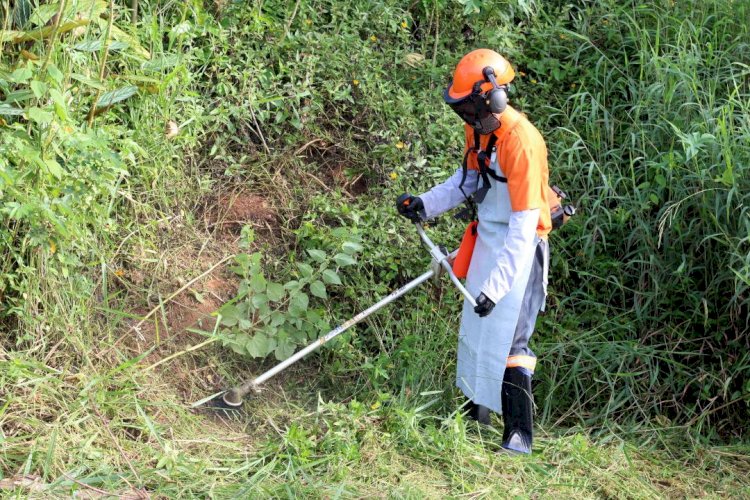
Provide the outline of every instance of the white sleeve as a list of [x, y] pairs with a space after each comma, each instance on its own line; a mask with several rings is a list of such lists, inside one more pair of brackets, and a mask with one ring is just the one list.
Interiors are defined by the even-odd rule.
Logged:
[[[465, 200], [464, 195], [459, 188], [463, 174], [463, 169], [459, 168], [455, 173], [444, 182], [434, 187], [429, 191], [418, 196], [424, 203], [425, 219], [431, 219], [457, 206]], [[468, 197], [478, 189], [478, 172], [469, 168], [463, 187], [464, 192]]]
[[511, 212], [508, 231], [503, 247], [496, 254], [496, 264], [481, 288], [481, 292], [496, 304], [510, 291], [519, 275], [519, 273], [527, 267], [529, 260], [533, 258], [536, 235], [536, 229], [538, 224], [540, 209], [527, 210]]

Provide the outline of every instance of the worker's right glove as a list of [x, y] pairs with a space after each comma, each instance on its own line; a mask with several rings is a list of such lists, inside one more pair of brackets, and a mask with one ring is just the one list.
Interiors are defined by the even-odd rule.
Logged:
[[476, 304], [477, 304], [474, 308], [474, 312], [478, 314], [480, 317], [484, 317], [490, 314], [494, 307], [495, 307], [495, 303], [490, 299], [483, 293], [479, 293], [481, 294], [476, 298]]
[[422, 220], [421, 211], [424, 210], [424, 205], [422, 201], [419, 197], [415, 197], [408, 193], [404, 193], [397, 198], [396, 206], [399, 213], [413, 222], [421, 222]]

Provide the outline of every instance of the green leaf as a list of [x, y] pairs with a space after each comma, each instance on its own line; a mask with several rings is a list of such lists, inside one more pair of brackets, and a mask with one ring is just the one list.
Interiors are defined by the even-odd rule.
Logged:
[[31, 79], [33, 75], [31, 70], [25, 67], [14, 70], [9, 77], [9, 81], [16, 83], [23, 83]]
[[221, 316], [221, 324], [228, 327], [235, 326], [238, 322], [241, 314], [238, 308], [233, 304], [226, 304], [219, 309], [219, 313]]
[[42, 125], [48, 124], [52, 121], [53, 117], [52, 113], [41, 109], [37, 107], [33, 107], [29, 109], [28, 114], [29, 118], [36, 123]]
[[[107, 10], [107, 2], [100, 0], [76, 0], [75, 2], [66, 2], [65, 12], [63, 16], [64, 19], [72, 18], [89, 19], [94, 19]], [[59, 8], [60, 2], [45, 3], [36, 8], [31, 16], [30, 21], [36, 26], [41, 27], [49, 23], [57, 12]]]
[[123, 101], [131, 97], [136, 94], [138, 89], [137, 86], [129, 85], [103, 93], [97, 102], [96, 107], [98, 108], [110, 106]]
[[288, 358], [293, 355], [295, 350], [295, 346], [291, 339], [285, 339], [284, 341], [279, 343], [275, 351], [275, 356], [277, 360], [282, 361]]
[[57, 12], [59, 8], [59, 2], [43, 4], [37, 7], [34, 11], [30, 18], [30, 21], [34, 26], [41, 27], [45, 25], [50, 22]]
[[50, 64], [47, 68], [47, 72], [49, 76], [53, 80], [58, 83], [61, 83], [64, 77], [64, 75], [54, 64]]
[[13, 20], [16, 25], [20, 27], [25, 26], [31, 15], [34, 8], [30, 0], [17, 0], [13, 9]]
[[349, 255], [344, 253], [339, 253], [334, 256], [334, 259], [338, 265], [343, 266], [347, 266], [356, 264], [356, 260]]
[[276, 302], [282, 299], [285, 294], [285, 290], [283, 285], [277, 283], [268, 283], [266, 292], [270, 301]]
[[324, 282], [331, 285], [341, 285], [342, 282], [339, 276], [335, 271], [329, 269], [323, 270], [322, 277]]
[[306, 318], [307, 322], [316, 325], [320, 322], [322, 318], [321, 317], [315, 310], [311, 309], [309, 310], [308, 310], [306, 314]]
[[192, 30], [192, 23], [184, 21], [174, 26], [170, 30], [170, 35], [180, 35], [188, 33]]
[[110, 51], [121, 51], [126, 49], [130, 46], [127, 42], [121, 41], [116, 41], [118, 40], [110, 42], [108, 49]]
[[[126, 32], [114, 25], [113, 25], [108, 28], [110, 28], [112, 39], [127, 43], [131, 48], [132, 52], [138, 55], [144, 59], [150, 59], [151, 55], [149, 51], [144, 48], [135, 37]], [[107, 20], [102, 18], [98, 18], [99, 27], [104, 30], [107, 30]]]
[[277, 331], [278, 331], [277, 327], [273, 326], [269, 324], [266, 324], [262, 329], [261, 331], [270, 339], [275, 338], [277, 335]]
[[267, 282], [264, 276], [260, 273], [255, 273], [251, 278], [249, 283], [252, 290], [257, 293], [261, 293], [266, 291]]
[[299, 292], [293, 295], [290, 301], [290, 311], [298, 312], [303, 312], [307, 310], [309, 303], [309, 298], [307, 294]]
[[9, 116], [19, 116], [23, 115], [25, 111], [23, 108], [19, 108], [6, 104], [0, 104], [0, 115]]
[[241, 340], [245, 340], [242, 338], [238, 338], [240, 339], [234, 339], [228, 342], [228, 346], [235, 352], [238, 354], [243, 355], [246, 353], [246, 346], [241, 343]]
[[295, 329], [291, 331], [291, 336], [294, 341], [299, 344], [300, 343], [305, 342], [309, 339], [308, 338], [307, 332], [303, 329]]
[[47, 91], [47, 85], [43, 82], [36, 80], [30, 81], [30, 87], [33, 91], [34, 95], [37, 99], [41, 98]]
[[721, 177], [718, 177], [714, 179], [716, 182], [720, 182], [726, 186], [731, 187], [734, 183], [734, 178], [733, 169], [731, 166], [727, 166], [724, 171]]
[[267, 295], [266, 295], [262, 293], [254, 295], [253, 296], [251, 300], [252, 304], [255, 308], [259, 309], [268, 304], [268, 299]]
[[314, 324], [307, 322], [304, 329], [308, 341], [312, 341], [318, 339], [327, 333], [329, 333], [331, 329], [330, 328], [322, 329], [318, 326], [321, 324], [326, 324], [322, 321]]
[[8, 42], [12, 42], [23, 34], [24, 32], [16, 30], [0, 30], [0, 43]]
[[270, 316], [270, 321], [269, 325], [273, 327], [277, 327], [285, 323], [286, 319], [285, 315], [282, 313], [278, 311], [274, 311]]
[[71, 78], [97, 90], [105, 91], [106, 87], [101, 81], [92, 79], [82, 75], [75, 73], [71, 73]]
[[25, 89], [8, 93], [5, 97], [5, 104], [20, 103], [25, 102], [31, 100], [34, 96], [32, 90]]
[[343, 251], [349, 255], [353, 255], [363, 250], [363, 246], [355, 242], [347, 241], [342, 246]]
[[62, 168], [56, 160], [50, 158], [43, 161], [49, 173], [58, 179], [62, 178], [64, 172]]
[[265, 299], [265, 303], [261, 304], [257, 309], [257, 312], [260, 317], [265, 317], [270, 315], [271, 313], [271, 308], [267, 300], [267, 296], [264, 295], [263, 298]]
[[271, 348], [271, 344], [268, 337], [262, 332], [257, 332], [246, 344], [247, 353], [254, 357], [264, 357], [269, 354]]
[[[74, 50], [86, 52], [94, 52], [102, 50], [103, 46], [103, 40], [89, 40], [76, 44], [73, 48]], [[120, 51], [129, 47], [129, 44], [125, 42], [114, 40], [116, 41], [111, 41], [108, 47], [108, 51]]]
[[296, 280], [292, 280], [284, 284], [284, 288], [288, 290], [298, 290], [300, 286], [300, 282]]
[[248, 254], [242, 253], [236, 255], [234, 259], [238, 265], [237, 270], [237, 274], [242, 275], [247, 274], [252, 264], [251, 258]]
[[323, 251], [315, 249], [308, 249], [307, 251], [308, 253], [311, 257], [312, 258], [318, 262], [324, 262], [326, 257], [326, 253]]
[[166, 69], [170, 69], [176, 66], [180, 60], [180, 56], [176, 54], [168, 54], [156, 57], [153, 60], [144, 62], [141, 67], [144, 71], [153, 72], [160, 72]]
[[314, 272], [312, 267], [308, 264], [304, 263], [297, 263], [297, 266], [303, 276], [307, 278], [308, 277], [312, 276], [313, 272]]
[[86, 40], [88, 41], [81, 42], [72, 47], [74, 50], [88, 52], [93, 52], [97, 51], [101, 49], [103, 44], [102, 40]]
[[331, 328], [327, 321], [316, 312], [311, 310], [307, 312], [305, 329], [310, 340], [315, 339], [323, 333], [329, 332]]
[[237, 298], [242, 298], [248, 295], [249, 291], [249, 287], [248, 282], [246, 279], [244, 279], [240, 281], [237, 292]]
[[244, 225], [241, 230], [240, 238], [240, 242], [239, 244], [241, 248], [249, 248], [255, 240], [255, 233], [252, 227], [248, 225]]
[[327, 298], [326, 288], [323, 282], [317, 280], [310, 284], [310, 293], [315, 296], [323, 299]]
[[346, 227], [340, 227], [333, 229], [331, 232], [333, 236], [339, 239], [345, 239], [351, 237], [351, 233], [352, 231], [350, 228]]
[[59, 90], [52, 88], [49, 92], [55, 107], [55, 111], [58, 117], [63, 120], [68, 120], [67, 109], [67, 104], [63, 95]]

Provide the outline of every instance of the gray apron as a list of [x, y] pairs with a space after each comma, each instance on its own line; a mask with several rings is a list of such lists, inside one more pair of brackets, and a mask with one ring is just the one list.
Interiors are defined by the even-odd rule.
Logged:
[[[507, 360], [521, 312], [523, 300], [534, 259], [530, 257], [510, 290], [497, 304], [488, 316], [481, 318], [474, 312], [473, 307], [467, 300], [464, 304], [459, 334], [457, 369], [457, 385], [468, 399], [501, 414], [501, 388]], [[493, 268], [498, 262], [498, 251], [503, 248], [508, 229], [511, 209], [508, 185], [490, 178], [491, 187], [482, 203], [478, 204], [478, 236], [469, 268], [465, 285], [472, 296], [476, 297], [481, 293], [480, 289]], [[499, 176], [504, 176], [497, 163], [497, 155], [493, 152], [490, 166]], [[547, 262], [545, 262], [544, 281], [546, 285]], [[535, 249], [541, 238], [535, 235]]]

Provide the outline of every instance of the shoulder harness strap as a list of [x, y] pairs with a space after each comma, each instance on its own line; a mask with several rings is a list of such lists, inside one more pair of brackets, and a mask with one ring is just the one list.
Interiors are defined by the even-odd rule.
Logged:
[[479, 144], [479, 134], [475, 129], [474, 134], [474, 147], [467, 150], [464, 156], [462, 164], [462, 177], [459, 186], [459, 188], [466, 201], [468, 208], [471, 212], [471, 219], [475, 221], [477, 217], [476, 210], [476, 205], [471, 197], [466, 195], [463, 189], [468, 173], [468, 159], [470, 154], [478, 152]]
[[[499, 175], [489, 167], [492, 152], [497, 142], [498, 136], [493, 132], [488, 141], [486, 148], [482, 151], [480, 142], [481, 137], [478, 131], [474, 130], [474, 147], [467, 150], [462, 163], [462, 176], [459, 188], [471, 209], [474, 220], [476, 217], [476, 203], [481, 203], [485, 197], [491, 185], [489, 179], [491, 177], [499, 182], [507, 183], [507, 178]], [[467, 196], [463, 189], [464, 184], [468, 173], [468, 158], [471, 153], [476, 154], [479, 173], [483, 182], [482, 188], [478, 189], [473, 197]]]
[[497, 135], [493, 133], [489, 140], [486, 148], [482, 151], [478, 151], [477, 156], [478, 164], [480, 169], [480, 173], [485, 181], [488, 180], [484, 177], [489, 176], [499, 182], [507, 183], [507, 178], [502, 176], [491, 170], [489, 164], [493, 150], [497, 142]]

